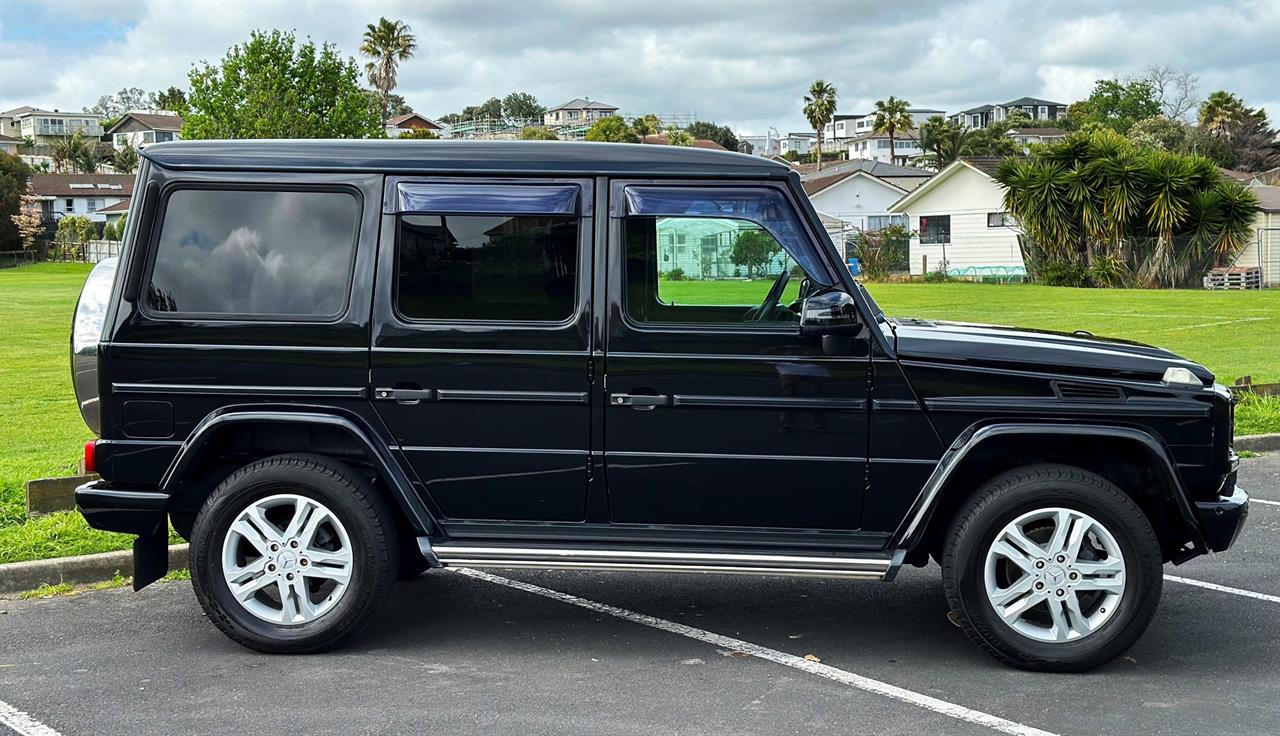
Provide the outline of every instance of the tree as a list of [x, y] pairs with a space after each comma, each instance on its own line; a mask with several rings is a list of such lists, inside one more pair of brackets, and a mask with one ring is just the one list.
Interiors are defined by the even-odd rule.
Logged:
[[887, 100], [877, 101], [875, 107], [873, 130], [876, 134], [888, 134], [890, 146], [890, 163], [896, 163], [896, 135], [915, 129], [915, 122], [909, 112], [910, 102], [897, 98], [891, 95]]
[[86, 141], [74, 159], [75, 168], [84, 173], [91, 174], [97, 172], [110, 147], [95, 140]]
[[542, 121], [546, 110], [533, 95], [525, 92], [512, 92], [503, 99], [501, 105], [502, 116], [513, 121]]
[[915, 164], [939, 171], [965, 154], [965, 147], [974, 132], [954, 121], [948, 120], [940, 116], [932, 116], [920, 125], [920, 146], [926, 153]]
[[722, 146], [729, 151], [740, 151], [743, 145], [729, 127], [716, 125], [714, 122], [696, 121], [684, 129], [696, 139], [710, 140]]
[[1219, 90], [1211, 93], [1198, 110], [1198, 119], [1200, 126], [1217, 135], [1229, 136], [1233, 129], [1246, 119], [1253, 112], [1245, 106], [1243, 99], [1231, 93]]
[[113, 95], [103, 95], [93, 107], [82, 109], [87, 113], [93, 113], [109, 121], [113, 121], [133, 110], [150, 110], [158, 107], [156, 94], [147, 92], [141, 88], [133, 87], [122, 89]]
[[665, 132], [667, 145], [686, 147], [692, 146], [695, 138], [686, 131], [671, 126]]
[[368, 24], [360, 48], [361, 54], [370, 59], [365, 66], [366, 75], [371, 85], [383, 94], [380, 108], [382, 124], [384, 128], [389, 115], [389, 94], [397, 85], [397, 65], [412, 57], [416, 48], [416, 40], [407, 24], [398, 20], [393, 21], [382, 16], [376, 24]]
[[1024, 127], [1030, 127], [1034, 125], [1034, 120], [1023, 108], [1014, 108], [1008, 112], [1006, 119], [1002, 122], [1005, 124], [1006, 130]]
[[23, 241], [24, 235], [20, 224], [14, 218], [23, 214], [26, 197], [32, 195], [30, 184], [31, 168], [16, 155], [0, 153], [0, 249], [12, 249]]
[[1229, 163], [1223, 165], [1248, 171], [1262, 171], [1280, 165], [1280, 147], [1276, 142], [1276, 131], [1271, 128], [1265, 109], [1248, 107], [1240, 97], [1224, 91], [1214, 91], [1206, 100], [1199, 110], [1200, 128], [1227, 145]]
[[813, 82], [804, 98], [804, 104], [803, 111], [811, 127], [815, 130], [817, 150], [816, 154], [818, 171], [822, 169], [822, 158], [821, 151], [825, 126], [831, 122], [837, 108], [837, 101], [838, 93], [835, 87], [825, 80], [819, 79]]
[[634, 118], [631, 122], [632, 129], [639, 138], [642, 144], [646, 136], [658, 134], [663, 128], [663, 123], [656, 114], [651, 113], [638, 117]]
[[166, 90], [156, 94], [154, 98], [156, 108], [180, 114], [184, 114], [187, 110], [188, 106], [187, 98], [185, 92], [181, 89], [175, 86], [171, 86]]
[[476, 106], [468, 106], [463, 109], [459, 121], [471, 121], [480, 120], [499, 121], [503, 119], [502, 102], [498, 97], [491, 97], [485, 102]]
[[635, 143], [640, 142], [633, 129], [619, 116], [612, 115], [600, 119], [592, 125], [585, 135], [586, 141], [624, 143]]
[[396, 140], [434, 140], [440, 137], [436, 132], [428, 128], [414, 128], [400, 134]]
[[1140, 79], [1147, 82], [1153, 93], [1153, 97], [1160, 107], [1162, 115], [1170, 120], [1180, 120], [1189, 112], [1197, 107], [1198, 78], [1188, 70], [1176, 70], [1166, 65], [1150, 65]]
[[81, 171], [84, 163], [93, 162], [92, 170], [83, 173], [90, 173], [96, 169], [96, 162], [92, 158], [93, 144], [84, 138], [81, 131], [77, 130], [73, 135], [56, 139], [52, 145], [52, 157], [55, 170], [60, 173], [67, 167], [73, 172]]
[[137, 169], [139, 162], [138, 150], [131, 144], [127, 142], [123, 147], [115, 151], [112, 166], [118, 173], [130, 174], [134, 173]]
[[35, 194], [32, 182], [28, 180], [25, 192], [20, 199], [17, 212], [9, 216], [16, 231], [18, 241], [23, 249], [29, 249], [33, 247], [36, 239], [43, 229], [39, 200]]
[[218, 66], [202, 62], [190, 71], [189, 112], [184, 118], [182, 136], [187, 139], [304, 138], [364, 138], [382, 135], [378, 107], [371, 105], [359, 85], [359, 70], [353, 58], [342, 58], [330, 43], [317, 47], [310, 39], [298, 46], [294, 35], [276, 30], [269, 33], [254, 31], [247, 42], [233, 46]]
[[538, 126], [525, 128], [521, 131], [520, 140], [560, 140], [555, 131], [549, 128]]
[[748, 278], [754, 278], [758, 272], [762, 275], [765, 268], [781, 250], [781, 246], [776, 239], [761, 230], [750, 229], [740, 231], [735, 238], [732, 247], [730, 258], [735, 265], [747, 268]]
[[59, 243], [81, 243], [96, 239], [98, 235], [96, 225], [87, 217], [83, 215], [68, 215], [61, 218], [58, 222], [55, 239]]
[[1126, 83], [1115, 79], [1107, 80], [1097, 80], [1089, 98], [1070, 105], [1064, 126], [1072, 130], [1081, 130], [1090, 125], [1107, 128], [1124, 136], [1137, 121], [1161, 114], [1161, 107], [1149, 82], [1143, 79], [1132, 80]]

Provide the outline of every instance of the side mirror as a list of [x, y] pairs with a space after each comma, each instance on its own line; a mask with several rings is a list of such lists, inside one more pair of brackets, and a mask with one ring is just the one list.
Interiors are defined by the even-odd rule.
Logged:
[[860, 330], [855, 302], [848, 293], [841, 291], [827, 291], [807, 297], [803, 300], [801, 308], [801, 335], [822, 335], [855, 333]]

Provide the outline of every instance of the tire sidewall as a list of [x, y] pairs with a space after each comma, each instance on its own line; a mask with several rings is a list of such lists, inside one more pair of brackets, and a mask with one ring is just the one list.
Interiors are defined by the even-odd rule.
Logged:
[[[1109, 660], [1128, 647], [1145, 628], [1158, 601], [1161, 578], [1160, 548], [1143, 513], [1131, 502], [1128, 507], [1090, 487], [1055, 481], [1038, 481], [1010, 487], [976, 513], [967, 527], [971, 532], [958, 541], [955, 563], [955, 589], [961, 608], [987, 643], [1014, 659], [1078, 665], [1081, 670]], [[998, 533], [1010, 522], [1026, 513], [1053, 506], [1079, 511], [1093, 517], [1115, 537], [1125, 564], [1126, 584], [1115, 613], [1099, 628], [1082, 639], [1059, 643], [1041, 642], [1018, 633], [1000, 618], [986, 594], [984, 576], [987, 552]]]

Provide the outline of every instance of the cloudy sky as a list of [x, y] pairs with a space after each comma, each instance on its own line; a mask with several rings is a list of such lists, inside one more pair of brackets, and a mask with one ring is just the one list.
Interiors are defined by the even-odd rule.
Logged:
[[811, 80], [824, 77], [838, 87], [841, 113], [867, 112], [875, 100], [894, 94], [918, 106], [951, 111], [1028, 95], [1069, 103], [1086, 96], [1097, 78], [1136, 74], [1151, 63], [1189, 69], [1199, 77], [1201, 96], [1221, 87], [1242, 95], [1250, 105], [1266, 107], [1273, 122], [1280, 117], [1280, 0], [1105, 2], [1013, 0], [907, 2], [778, 2], [670, 0], [596, 2], [480, 1], [398, 2], [233, 0], [169, 2], [0, 0], [0, 110], [27, 104], [76, 111], [125, 86], [155, 89], [186, 84], [186, 73], [197, 60], [215, 61], [253, 29], [281, 28], [335, 43], [345, 55], [356, 55], [364, 25], [382, 15], [409, 23], [419, 40], [418, 56], [402, 66], [399, 91], [415, 110], [434, 116], [516, 90], [531, 92], [547, 107], [580, 96], [619, 105], [625, 113], [694, 113], [746, 133], [806, 129], [800, 99]]

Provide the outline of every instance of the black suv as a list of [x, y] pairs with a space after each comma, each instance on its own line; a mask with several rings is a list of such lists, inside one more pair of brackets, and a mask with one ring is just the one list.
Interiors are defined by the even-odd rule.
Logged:
[[311, 652], [333, 646], [365, 626], [399, 578], [448, 566], [796, 575], [891, 581], [902, 565], [939, 562], [952, 615], [983, 649], [1015, 667], [1082, 670], [1124, 652], [1151, 621], [1162, 587], [1162, 565], [1231, 546], [1247, 514], [1247, 497], [1236, 486], [1232, 396], [1206, 369], [1168, 352], [1118, 339], [887, 317], [841, 262], [794, 172], [758, 157], [677, 147], [550, 142], [168, 142], [146, 148], [121, 258], [98, 265], [80, 297], [72, 342], [75, 390], [85, 421], [101, 438], [86, 446], [86, 461], [102, 478], [77, 490], [78, 506], [93, 527], [134, 534], [135, 588], [166, 573], [168, 525], [189, 541], [193, 587], [210, 620], [235, 641], [266, 652]]

